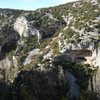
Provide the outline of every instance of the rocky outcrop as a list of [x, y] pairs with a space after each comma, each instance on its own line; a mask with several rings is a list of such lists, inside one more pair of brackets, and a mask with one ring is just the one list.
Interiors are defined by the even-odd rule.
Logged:
[[32, 59], [33, 56], [37, 55], [41, 54], [39, 55], [44, 54], [39, 50], [41, 49], [35, 49], [31, 51], [30, 51], [28, 55], [23, 63], [23, 65], [26, 65], [31, 63]]
[[94, 99], [92, 100], [99, 100], [100, 98], [100, 69], [98, 68], [92, 78], [91, 76], [89, 79], [89, 84], [88, 89], [90, 93], [91, 90], [92, 95], [90, 96]]
[[38, 39], [38, 43], [41, 38], [41, 34], [40, 36], [39, 30], [35, 29], [37, 28], [32, 27], [32, 26], [28, 21], [26, 18], [27, 17], [22, 16], [20, 17], [18, 17], [15, 22], [14, 25], [14, 29], [19, 33], [20, 37], [29, 37], [33, 35], [36, 35]]
[[72, 61], [83, 64], [90, 64], [92, 66], [97, 66], [95, 67], [100, 66], [100, 61], [99, 63], [100, 56], [100, 52], [99, 41], [98, 40], [91, 43], [87, 42], [83, 44], [72, 44], [70, 43], [65, 45], [67, 46], [63, 48], [61, 52], [63, 53], [67, 53], [72, 59]]
[[9, 70], [10, 72], [11, 62], [8, 58], [2, 58], [2, 61], [0, 58], [0, 70], [2, 74], [0, 74], [0, 80], [8, 81], [9, 77], [9, 72], [10, 74]]
[[98, 47], [94, 49], [93, 52], [92, 57], [93, 65], [96, 66], [100, 67], [100, 60], [99, 62], [100, 58], [100, 48]]
[[24, 16], [17, 18], [16, 22], [14, 24], [14, 29], [19, 33], [20, 37], [25, 36], [23, 37], [28, 37], [29, 35], [29, 30], [28, 32], [29, 29], [28, 22]]

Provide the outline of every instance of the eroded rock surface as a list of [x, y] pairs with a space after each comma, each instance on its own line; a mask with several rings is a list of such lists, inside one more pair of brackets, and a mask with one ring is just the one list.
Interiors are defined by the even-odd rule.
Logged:
[[[41, 99], [46, 100], [63, 100], [70, 99], [74, 100], [74, 98], [78, 98], [81, 100], [86, 100], [86, 99], [90, 100], [93, 95], [92, 99], [96, 100], [96, 96], [99, 98], [99, 88], [100, 84], [99, 79], [100, 73], [99, 69], [100, 65], [100, 33], [100, 0], [82, 0], [75, 2], [66, 4], [54, 7], [39, 9], [35, 11], [14, 10], [12, 9], [0, 9], [0, 82], [4, 83], [5, 90], [7, 90], [6, 86], [11, 88], [11, 96], [15, 96], [14, 100], [34, 100], [32, 99], [39, 100]], [[2, 96], [5, 92], [0, 88], [2, 92]], [[47, 98], [48, 94], [52, 97]], [[89, 91], [88, 87], [91, 87], [90, 91]], [[96, 69], [98, 65], [98, 70]], [[94, 95], [97, 93], [98, 95]], [[2, 99], [5, 100], [5, 98]]]

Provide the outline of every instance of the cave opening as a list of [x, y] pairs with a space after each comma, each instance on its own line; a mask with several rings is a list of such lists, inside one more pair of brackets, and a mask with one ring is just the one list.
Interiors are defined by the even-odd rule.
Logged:
[[86, 62], [88, 60], [84, 57], [76, 57], [75, 60], [75, 62], [79, 63], [84, 62]]

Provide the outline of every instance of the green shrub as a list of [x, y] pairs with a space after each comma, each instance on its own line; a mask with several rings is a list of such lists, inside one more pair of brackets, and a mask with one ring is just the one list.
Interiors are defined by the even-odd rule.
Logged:
[[37, 64], [42, 62], [43, 58], [43, 55], [37, 55], [35, 58]]
[[73, 36], [75, 32], [70, 28], [66, 28], [68, 29], [64, 30], [64, 37], [65, 39], [69, 39], [73, 37], [71, 36]]
[[55, 54], [55, 55], [59, 53], [59, 46], [57, 41], [53, 41], [51, 45], [52, 51], [53, 49], [53, 54]]

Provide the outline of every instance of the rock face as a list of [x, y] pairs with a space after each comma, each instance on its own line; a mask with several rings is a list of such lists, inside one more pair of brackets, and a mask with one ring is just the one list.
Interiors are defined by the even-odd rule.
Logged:
[[93, 58], [92, 57], [93, 61], [93, 65], [95, 66], [99, 66], [100, 68], [100, 60], [99, 62], [100, 56], [100, 48], [95, 48], [95, 49], [92, 56]]
[[[14, 30], [13, 29], [11, 26], [7, 25], [6, 25], [2, 27], [0, 33], [0, 39], [1, 53], [9, 52], [11, 49], [14, 49], [19, 38], [19, 37], [18, 33]], [[12, 44], [13, 46], [14, 47], [11, 46]]]
[[28, 37], [29, 33], [28, 29], [29, 30], [28, 22], [24, 16], [23, 16], [19, 18], [18, 17], [15, 23], [14, 24], [14, 28], [20, 35], [20, 37], [24, 36], [22, 37]]
[[71, 100], [78, 99], [79, 99], [80, 95], [80, 88], [76, 83], [76, 79], [75, 78], [70, 72], [66, 71], [65, 78], [67, 81], [69, 86], [69, 90], [67, 95], [68, 95]]
[[[50, 100], [64, 100], [66, 99], [71, 100], [78, 99], [83, 100], [87, 100], [87, 98], [92, 99], [89, 97], [94, 97], [93, 99], [99, 98], [99, 88], [100, 84], [99, 79], [100, 73], [99, 69], [100, 65], [100, 25], [100, 0], [81, 0], [79, 1], [70, 3], [54, 7], [39, 9], [35, 11], [28, 11], [8, 9], [0, 9], [0, 82], [4, 83], [4, 89], [9, 89], [5, 87], [9, 83], [11, 87], [11, 95], [14, 96], [13, 100]], [[0, 93], [4, 94], [1, 87]], [[87, 88], [91, 87], [90, 92]], [[96, 70], [98, 65], [98, 71]], [[49, 95], [50, 97], [46, 97]]]
[[20, 16], [22, 17], [18, 17], [15, 22], [14, 25], [14, 29], [19, 33], [20, 37], [30, 37], [28, 36], [36, 35], [38, 39], [38, 43], [41, 38], [41, 34], [40, 36], [39, 30], [35, 29], [37, 28], [32, 27], [32, 26], [25, 17], [26, 16]]
[[70, 50], [67, 51], [66, 49], [65, 53], [69, 54], [67, 55], [70, 56], [72, 61], [75, 62], [83, 64], [90, 64], [92, 66], [98, 67], [96, 66], [100, 67], [100, 61], [99, 63], [100, 55], [100, 48], [97, 46], [95, 46], [99, 44], [97, 43], [95, 43], [91, 45], [90, 44], [89, 48], [78, 48], [78, 47], [75, 49], [68, 51]]
[[97, 72], [96, 77], [94, 78], [95, 80], [94, 88], [95, 86], [94, 90], [95, 89], [97, 99], [100, 98], [100, 68]]
[[30, 64], [32, 60], [32, 57], [39, 54], [42, 54], [42, 51], [41, 53], [39, 49], [35, 49], [31, 51], [30, 51], [27, 57], [23, 63], [25, 65]]
[[7, 58], [6, 58], [0, 61], [0, 69], [2, 74], [0, 75], [0, 79], [2, 79], [6, 81], [7, 81], [7, 80], [9, 76], [9, 70], [11, 66], [11, 63], [9, 59]]

